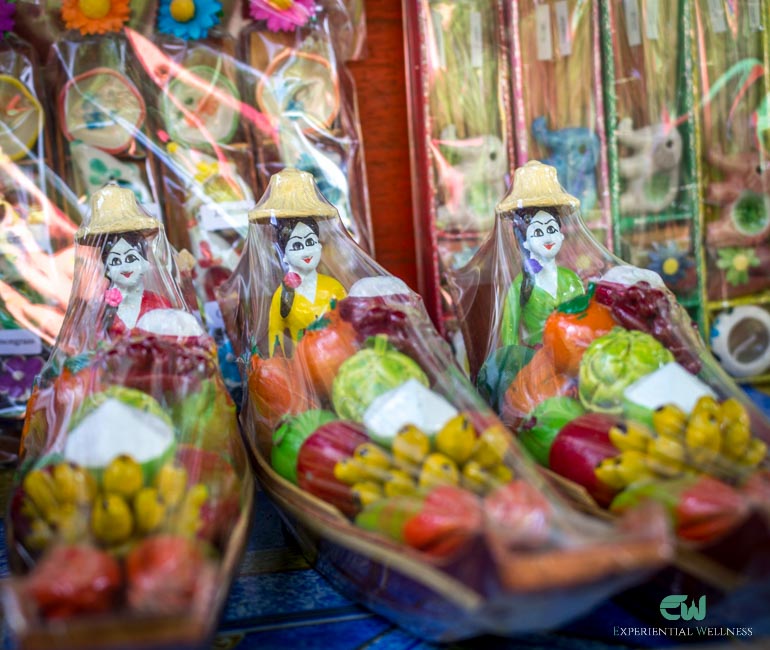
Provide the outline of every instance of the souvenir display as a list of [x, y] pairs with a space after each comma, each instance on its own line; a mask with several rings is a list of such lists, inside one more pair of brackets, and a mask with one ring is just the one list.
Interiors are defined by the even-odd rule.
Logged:
[[18, 577], [4, 584], [3, 599], [7, 619], [22, 644], [39, 647], [81, 647], [98, 630], [114, 643], [128, 648], [150, 643], [199, 644], [207, 639], [215, 624], [243, 543], [250, 513], [253, 486], [246, 465], [234, 407], [217, 369], [212, 341], [204, 334], [198, 318], [189, 311], [178, 283], [175, 261], [160, 223], [139, 208], [133, 191], [110, 184], [92, 195], [90, 217], [77, 232], [75, 282], [57, 345], [42, 372], [30, 402], [22, 440], [22, 462], [6, 519], [9, 560]]
[[697, 103], [692, 79], [691, 3], [687, 0], [664, 3], [657, 0], [611, 0], [602, 4], [604, 82], [613, 222], [613, 249], [619, 256], [633, 264], [654, 270], [692, 313], [705, 334], [705, 325], [702, 296], [705, 280], [702, 268], [703, 252], [700, 240], [700, 213], [698, 203], [698, 162], [696, 152], [695, 126], [697, 119], [693, 106]]
[[769, 40], [765, 32], [767, 11], [758, 2], [755, 11], [750, 3], [735, 5], [721, 1], [715, 2], [694, 2], [694, 14], [698, 45], [695, 71], [705, 99], [699, 108], [702, 127], [701, 163], [703, 172], [702, 212], [704, 221], [701, 237], [706, 251], [707, 284], [705, 288], [706, 312], [713, 351], [730, 374], [744, 382], [760, 379], [770, 371], [770, 314], [765, 306], [770, 279], [765, 267], [770, 258], [770, 175], [767, 158], [767, 138], [761, 127], [762, 116], [768, 109], [767, 89]]
[[[95, 190], [112, 181], [132, 190], [141, 204], [155, 216], [160, 217], [158, 174], [146, 124], [147, 106], [140, 89], [140, 74], [131, 48], [124, 34], [108, 33], [95, 36], [69, 37], [58, 41], [52, 46], [51, 61], [55, 76], [57, 139], [60, 175], [72, 192], [72, 204], [80, 204], [83, 213], [88, 199]], [[81, 214], [73, 214], [72, 218], [81, 219]]]
[[352, 29], [351, 17], [342, 0], [333, 0], [321, 5], [303, 0], [285, 3], [250, 0], [249, 13], [256, 22], [241, 32], [241, 58], [248, 67], [243, 72], [244, 103], [257, 109], [257, 118], [250, 123], [257, 151], [260, 182], [266, 184], [269, 176], [287, 165], [310, 172], [340, 213], [346, 227], [356, 241], [371, 251], [372, 246], [370, 216], [361, 136], [352, 77], [344, 66], [344, 61], [351, 56], [350, 41], [343, 35]]
[[[765, 571], [752, 572], [765, 534], [747, 527], [752, 515], [767, 509], [767, 444], [770, 439], [770, 424], [722, 371], [708, 352], [687, 314], [655, 272], [623, 264], [596, 241], [581, 220], [578, 200], [559, 186], [556, 169], [533, 160], [516, 170], [513, 187], [498, 205], [495, 230], [468, 265], [451, 276], [461, 310], [472, 372], [480, 391], [531, 454], [578, 504], [593, 512], [625, 513], [630, 506], [653, 500], [667, 509], [681, 545], [698, 549], [708, 558], [750, 580], [767, 578]], [[718, 543], [732, 535], [755, 538], [757, 551], [736, 559]]]
[[[157, 35], [153, 42], [136, 33], [128, 34], [135, 55], [146, 74], [143, 90], [146, 97], [153, 98], [148, 117], [157, 151], [163, 186], [165, 218], [170, 239], [176, 247], [188, 249], [195, 259], [194, 283], [209, 332], [217, 342], [223, 374], [229, 388], [237, 398], [240, 378], [230, 343], [225, 335], [213, 290], [233, 271], [241, 251], [247, 230], [247, 211], [254, 205], [255, 173], [256, 166], [249, 131], [246, 127], [247, 108], [241, 103], [234, 40], [215, 26], [202, 40], [183, 40], [173, 36]], [[171, 18], [161, 15], [162, 30], [188, 37], [191, 32], [190, 20], [174, 26]], [[196, 5], [195, 16], [203, 20], [203, 11], [215, 12], [211, 20], [217, 20], [218, 3]]]
[[530, 0], [515, 0], [511, 4], [512, 69], [517, 162], [520, 166], [532, 157], [556, 168], [561, 185], [580, 200], [586, 221], [602, 241], [608, 241], [610, 230], [607, 152], [602, 91], [598, 1], [559, 0], [543, 3]]
[[417, 227], [420, 292], [425, 296], [427, 309], [442, 333], [451, 338], [459, 354], [456, 315], [445, 281], [446, 270], [464, 265], [492, 225], [493, 206], [505, 190], [507, 173], [513, 165], [513, 139], [511, 130], [506, 30], [503, 2], [430, 0], [418, 3], [403, 3], [407, 30], [408, 90], [413, 118], [410, 122], [410, 139], [413, 152], [413, 193]]
[[526, 460], [509, 433], [481, 402], [429, 321], [419, 298], [372, 260], [347, 236], [336, 209], [321, 195], [310, 174], [288, 168], [272, 177], [266, 192], [250, 215], [250, 229], [244, 253], [234, 274], [220, 289], [220, 302], [233, 341], [246, 358], [248, 388], [241, 419], [255, 458], [256, 475], [320, 570], [339, 589], [420, 636], [436, 640], [458, 639], [490, 630], [502, 635], [561, 624], [666, 560], [668, 542], [660, 510], [637, 511], [616, 526], [569, 509]]
[[52, 152], [48, 116], [38, 60], [30, 45], [13, 34], [4, 34], [0, 46], [0, 148], [6, 158], [0, 165], [0, 339], [0, 417], [3, 428], [12, 426], [8, 419], [17, 420], [23, 416], [35, 376], [40, 370], [61, 325], [72, 280], [72, 244], [76, 226], [48, 200], [52, 187]]

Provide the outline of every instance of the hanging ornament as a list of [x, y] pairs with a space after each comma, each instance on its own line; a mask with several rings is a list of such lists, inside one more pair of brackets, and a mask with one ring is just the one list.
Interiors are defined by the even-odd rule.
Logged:
[[[15, 78], [7, 75], [0, 75], [0, 150], [14, 162], [30, 154], [43, 128], [43, 110], [39, 102], [24, 84]], [[2, 21], [2, 4], [0, 4], [0, 24]]]
[[162, 0], [159, 8], [158, 31], [186, 40], [205, 38], [208, 34], [209, 30], [220, 22], [220, 15], [222, 7], [221, 3], [216, 0]]
[[65, 26], [69, 29], [78, 29], [83, 35], [96, 34], [119, 31], [128, 20], [130, 13], [129, 0], [64, 0], [62, 4], [62, 16]]
[[315, 12], [315, 0], [250, 0], [250, 15], [256, 20], [263, 20], [267, 22], [268, 29], [275, 32], [280, 31], [295, 31], [298, 27], [302, 27], [311, 19]]

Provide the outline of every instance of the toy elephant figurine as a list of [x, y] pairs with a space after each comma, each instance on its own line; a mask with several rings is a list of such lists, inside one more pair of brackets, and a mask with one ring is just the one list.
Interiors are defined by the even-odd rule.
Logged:
[[556, 130], [548, 129], [545, 117], [537, 117], [532, 124], [532, 133], [535, 140], [548, 149], [551, 155], [542, 162], [556, 168], [559, 181], [568, 192], [579, 199], [583, 210], [587, 212], [595, 207], [597, 199], [596, 167], [599, 159], [600, 147], [598, 136], [590, 129], [583, 127], [573, 127]]
[[758, 152], [745, 152], [729, 155], [713, 150], [707, 154], [708, 162], [725, 175], [722, 181], [709, 183], [706, 189], [706, 200], [721, 207], [721, 217], [708, 225], [707, 238], [708, 244], [720, 247], [743, 246], [754, 246], [767, 239], [770, 229], [770, 199], [767, 194], [770, 189], [770, 165], [760, 159]]
[[669, 123], [662, 123], [634, 129], [630, 118], [624, 118], [618, 125], [616, 132], [618, 145], [627, 147], [634, 152], [629, 155], [619, 159], [619, 174], [626, 182], [626, 186], [620, 198], [620, 210], [622, 214], [661, 213], [672, 204], [679, 190], [680, 173], [679, 166], [682, 154], [682, 139], [676, 127]]
[[431, 151], [435, 161], [439, 186], [443, 194], [443, 204], [437, 209], [437, 226], [442, 230], [485, 231], [491, 228], [494, 218], [494, 206], [505, 191], [505, 177], [508, 170], [508, 163], [505, 147], [499, 136], [489, 134], [480, 137], [458, 140], [444, 138], [432, 144]]

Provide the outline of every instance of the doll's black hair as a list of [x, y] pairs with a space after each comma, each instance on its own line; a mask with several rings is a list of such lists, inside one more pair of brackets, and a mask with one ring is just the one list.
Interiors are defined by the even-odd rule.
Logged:
[[523, 258], [522, 270], [523, 276], [519, 299], [519, 305], [523, 309], [529, 301], [535, 284], [535, 273], [530, 262], [531, 257], [530, 252], [524, 245], [527, 237], [526, 232], [534, 216], [540, 212], [545, 212], [554, 218], [561, 230], [560, 207], [554, 206], [535, 206], [515, 209], [510, 215], [513, 225], [513, 230]]
[[[295, 217], [277, 220], [275, 225], [277, 232], [277, 241], [280, 248], [280, 253], [283, 256], [291, 234], [297, 225], [304, 224], [309, 227], [314, 234], [319, 238], [320, 230], [317, 221], [311, 217]], [[295, 290], [282, 282], [282, 287], [280, 305], [280, 316], [285, 319], [289, 314], [291, 310], [295, 296]]]

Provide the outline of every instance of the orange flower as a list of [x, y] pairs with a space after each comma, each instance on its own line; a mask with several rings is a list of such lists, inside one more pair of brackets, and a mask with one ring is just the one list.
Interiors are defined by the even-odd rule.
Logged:
[[102, 34], [114, 31], [119, 31], [130, 15], [129, 0], [64, 0], [62, 4], [62, 15], [65, 25], [68, 29], [78, 29], [83, 34]]

